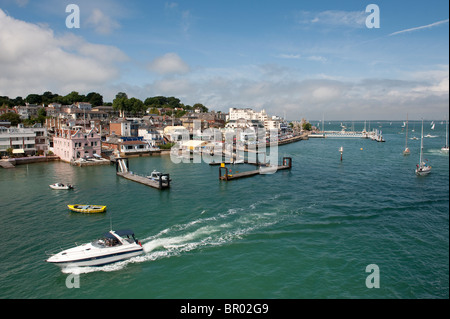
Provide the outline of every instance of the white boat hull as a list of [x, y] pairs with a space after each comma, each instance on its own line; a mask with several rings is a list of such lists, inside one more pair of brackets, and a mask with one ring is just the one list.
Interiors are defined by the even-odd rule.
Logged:
[[51, 188], [57, 190], [68, 190], [72, 188], [72, 187], [67, 185], [61, 186], [53, 184], [48, 186]]
[[[105, 237], [94, 242], [88, 243], [64, 250], [56, 254], [51, 255], [46, 261], [61, 267], [68, 267], [75, 266], [79, 267], [92, 266], [99, 266], [116, 262], [141, 255], [144, 251], [142, 245], [134, 237], [134, 233], [127, 230], [118, 232], [111, 231], [105, 235]], [[118, 234], [127, 235], [127, 239], [122, 237]], [[132, 238], [129, 237], [131, 234]]]
[[416, 175], [421, 176], [423, 176], [428, 175], [431, 171], [431, 167], [427, 167], [420, 169], [421, 168], [416, 168], [415, 173], [416, 171]]
[[76, 260], [58, 261], [52, 261], [50, 257], [46, 262], [52, 263], [62, 268], [71, 267], [81, 267], [96, 266], [100, 266], [113, 263], [131, 258], [137, 256], [142, 255], [143, 249], [139, 250], [119, 253], [103, 256], [94, 256]]

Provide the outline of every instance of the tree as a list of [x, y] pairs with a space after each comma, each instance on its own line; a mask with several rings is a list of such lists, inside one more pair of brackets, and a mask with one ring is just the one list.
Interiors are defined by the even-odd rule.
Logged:
[[54, 102], [55, 98], [59, 96], [58, 94], [53, 94], [53, 93], [49, 91], [45, 91], [41, 98], [42, 99], [41, 103], [45, 105], [47, 105], [53, 102]]
[[14, 105], [13, 101], [10, 100], [8, 96], [0, 96], [0, 106], [13, 107]]
[[126, 107], [128, 112], [129, 111], [133, 113], [135, 115], [142, 113], [145, 109], [145, 107], [144, 103], [140, 100], [136, 98], [132, 97], [134, 98], [131, 98], [126, 101], [127, 107]]
[[304, 124], [303, 122], [302, 129], [305, 131], [311, 131], [312, 127], [310, 123], [309, 122], [305, 122]]
[[91, 92], [86, 95], [85, 102], [87, 102], [91, 104], [93, 106], [99, 106], [103, 105], [103, 97], [99, 93], [93, 92]]
[[153, 107], [149, 108], [149, 113], [152, 114], [159, 114], [159, 112], [157, 108], [156, 107]]
[[172, 97], [170, 97], [166, 99], [166, 104], [170, 105], [169, 106], [169, 107], [174, 108], [180, 107], [180, 100], [178, 98]]
[[200, 112], [206, 112], [204, 113], [208, 112], [208, 108], [204, 106], [204, 105], [200, 103], [197, 103], [193, 105], [193, 108], [194, 110], [198, 108], [202, 111]]
[[25, 106], [25, 102], [23, 98], [21, 96], [17, 96], [16, 98], [11, 100], [11, 102], [12, 102], [14, 106]]
[[17, 126], [20, 122], [21, 124], [21, 120], [19, 115], [15, 113], [9, 112], [7, 113], [3, 113], [5, 114], [0, 115], [0, 120], [2, 120], [7, 121], [11, 123], [11, 126]]
[[44, 124], [46, 117], [46, 112], [45, 108], [40, 108], [37, 112], [37, 117], [36, 121], [42, 124]]
[[29, 94], [25, 99], [26, 102], [30, 104], [34, 104], [38, 105], [42, 103], [42, 96], [37, 94]]
[[7, 148], [6, 151], [7, 155], [10, 157], [14, 156], [13, 155], [13, 148], [9, 147], [11, 148]]
[[186, 114], [188, 112], [184, 110], [178, 110], [177, 112], [176, 110], [175, 116], [176, 118], [180, 118]]
[[83, 102], [85, 98], [85, 96], [84, 95], [80, 95], [78, 92], [74, 91], [72, 91], [72, 92], [65, 96], [66, 100], [67, 100], [68, 104], [73, 104], [77, 102]]
[[128, 106], [127, 104], [128, 98], [127, 94], [122, 92], [119, 92], [114, 100], [112, 105], [113, 109], [120, 112], [120, 116], [123, 117], [124, 117], [126, 111]]

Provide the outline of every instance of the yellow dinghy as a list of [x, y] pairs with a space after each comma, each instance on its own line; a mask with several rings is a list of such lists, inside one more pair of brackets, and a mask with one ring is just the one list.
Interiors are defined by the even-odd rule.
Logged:
[[96, 205], [82, 205], [77, 204], [73, 205], [68, 205], [68, 208], [72, 211], [82, 213], [101, 213], [106, 211], [106, 206]]

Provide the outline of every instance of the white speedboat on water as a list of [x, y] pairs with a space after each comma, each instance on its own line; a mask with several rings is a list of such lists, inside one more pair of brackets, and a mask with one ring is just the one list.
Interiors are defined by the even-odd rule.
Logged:
[[140, 242], [135, 237], [133, 231], [129, 230], [111, 231], [103, 235], [103, 237], [92, 242], [80, 245], [60, 252], [52, 255], [46, 261], [61, 267], [78, 266], [99, 266], [131, 258], [139, 255], [143, 253], [143, 248]]
[[66, 190], [73, 189], [73, 186], [69, 184], [67, 185], [60, 183], [56, 183], [48, 186], [50, 187], [50, 188], [58, 190]]

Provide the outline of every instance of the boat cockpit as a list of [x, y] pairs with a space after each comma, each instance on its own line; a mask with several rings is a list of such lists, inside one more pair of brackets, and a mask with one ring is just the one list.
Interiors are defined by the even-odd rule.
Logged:
[[138, 244], [138, 242], [135, 237], [133, 232], [129, 230], [123, 230], [121, 231], [116, 231], [118, 232], [111, 231], [109, 232], [104, 234], [103, 237], [93, 242], [92, 243], [93, 246], [100, 248], [112, 247], [119, 246], [125, 244], [131, 244], [135, 243]]

